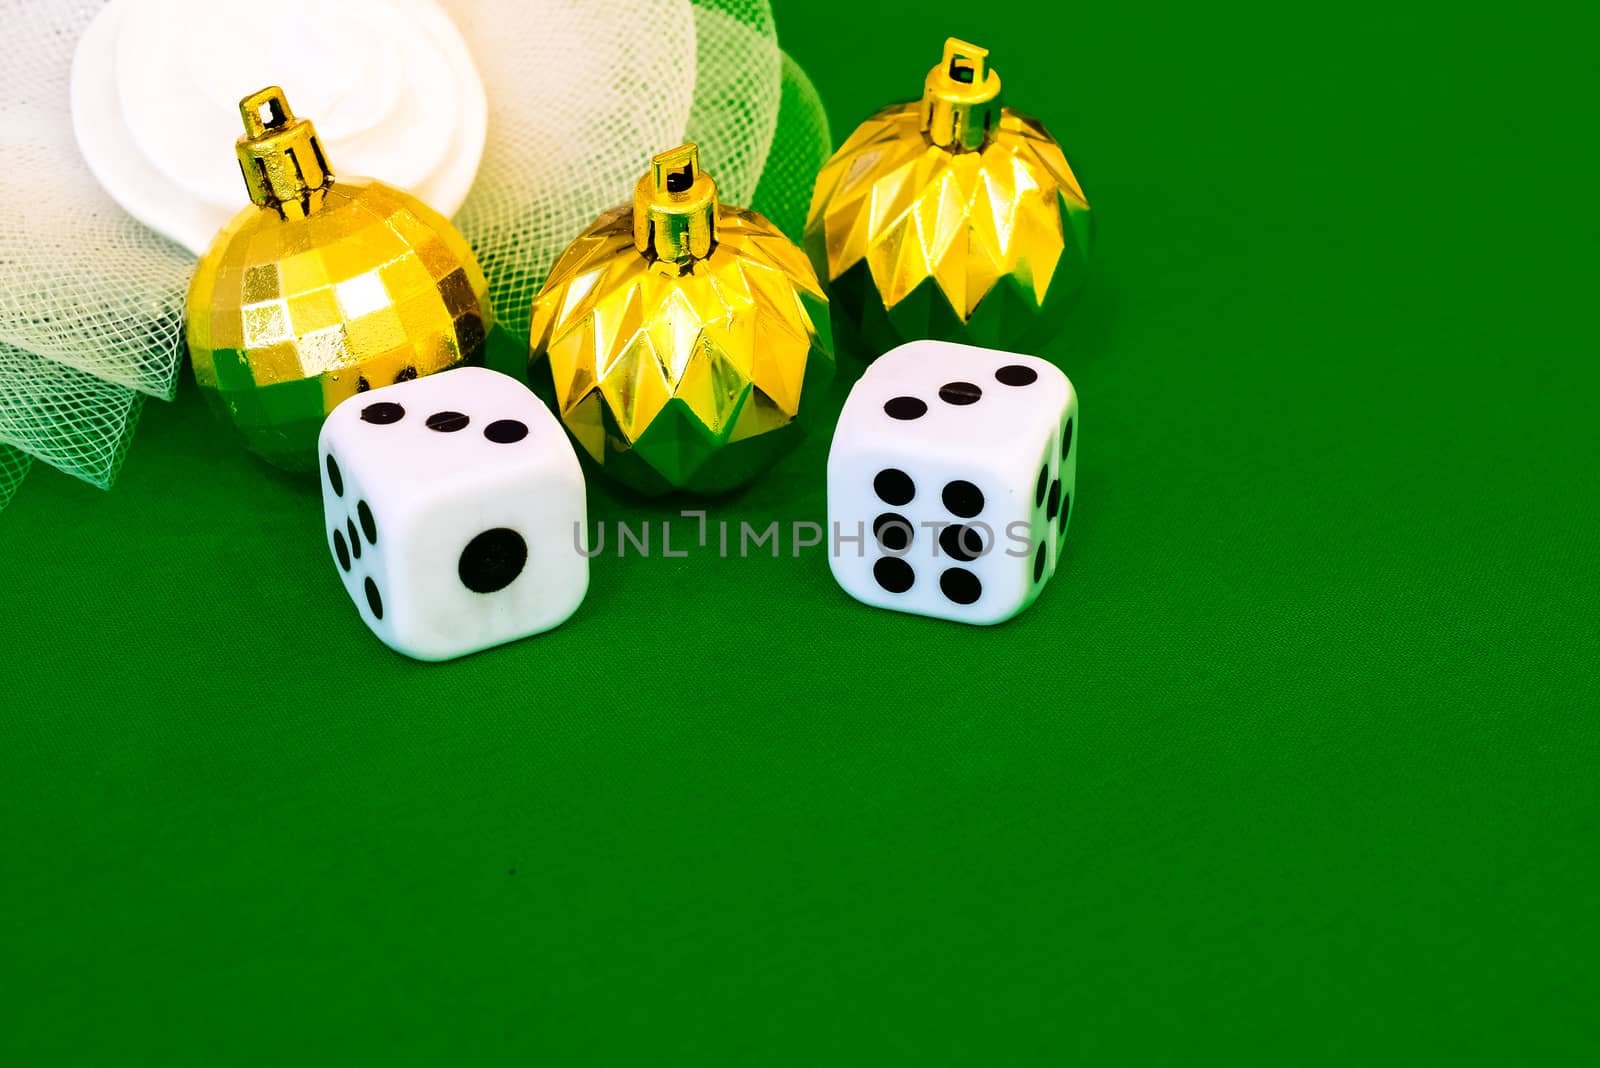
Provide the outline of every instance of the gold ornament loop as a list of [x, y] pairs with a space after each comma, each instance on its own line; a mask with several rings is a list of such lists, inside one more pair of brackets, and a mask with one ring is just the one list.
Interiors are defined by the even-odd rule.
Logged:
[[926, 78], [921, 113], [921, 128], [931, 143], [954, 152], [979, 150], [989, 141], [1001, 118], [1000, 94], [1001, 84], [998, 74], [987, 66], [988, 49], [951, 37], [946, 39], [942, 62], [930, 71]]
[[281, 87], [271, 86], [244, 97], [238, 105], [246, 134], [236, 141], [236, 153], [252, 203], [274, 209], [284, 218], [303, 216], [315, 209], [333, 178], [312, 122], [294, 116]]
[[650, 171], [636, 184], [633, 215], [634, 243], [639, 252], [656, 261], [680, 266], [709, 256], [716, 245], [718, 197], [715, 179], [700, 169], [697, 144], [689, 143], [652, 157]]

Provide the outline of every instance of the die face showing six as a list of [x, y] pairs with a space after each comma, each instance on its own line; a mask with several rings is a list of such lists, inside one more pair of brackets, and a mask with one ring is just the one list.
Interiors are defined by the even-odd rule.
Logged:
[[512, 377], [470, 366], [356, 395], [335, 409], [321, 431], [319, 450], [328, 542], [341, 577], [364, 622], [389, 646], [416, 659], [443, 660], [547, 630], [565, 621], [582, 601], [588, 582], [588, 561], [578, 550], [586, 519], [583, 474], [564, 431], [540, 400]]
[[[978, 624], [1002, 623], [1030, 605], [1054, 572], [1070, 506], [1076, 467], [1077, 399], [1069, 381], [1055, 366], [1035, 357], [936, 341], [903, 344], [875, 361], [852, 390], [839, 419], [828, 461], [828, 512], [839, 546], [829, 557], [835, 578], [851, 596], [874, 606]], [[851, 537], [861, 531], [860, 552]]]

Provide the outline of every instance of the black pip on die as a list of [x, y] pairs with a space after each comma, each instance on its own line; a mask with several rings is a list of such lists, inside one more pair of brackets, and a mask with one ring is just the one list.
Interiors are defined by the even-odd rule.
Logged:
[[1030, 605], [1054, 572], [1071, 511], [1077, 456], [1077, 397], [1069, 381], [1055, 366], [1035, 357], [937, 341], [919, 341], [900, 346], [873, 362], [851, 391], [838, 422], [828, 460], [828, 512], [835, 542], [829, 565], [844, 591], [869, 605], [976, 624], [995, 624], [1011, 618]]
[[581, 603], [588, 585], [588, 560], [579, 550], [586, 519], [584, 478], [565, 431], [536, 396], [513, 378], [482, 368], [466, 367], [357, 394], [339, 405], [324, 422], [319, 441], [327, 540], [337, 569], [363, 620], [391, 648], [420, 660], [445, 660], [550, 629], [564, 622]]

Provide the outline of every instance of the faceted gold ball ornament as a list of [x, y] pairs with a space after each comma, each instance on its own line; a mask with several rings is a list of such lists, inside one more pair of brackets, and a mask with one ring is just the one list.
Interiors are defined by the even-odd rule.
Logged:
[[636, 188], [633, 202], [600, 216], [560, 257], [532, 306], [530, 368], [536, 381], [546, 359], [559, 415], [576, 441], [603, 473], [651, 496], [679, 489], [714, 495], [750, 482], [797, 443], [835, 372], [827, 299], [804, 253], [759, 213], [719, 204], [714, 179], [700, 169], [697, 146], [691, 144], [657, 155]]
[[1090, 207], [1059, 145], [1038, 121], [1001, 105], [999, 74], [988, 68], [986, 50], [951, 37], [945, 44], [943, 60], [928, 75], [921, 101], [886, 108], [859, 126], [819, 173], [805, 231], [806, 248], [819, 274], [828, 280], [834, 304], [872, 356], [907, 340], [934, 338], [1004, 348], [1039, 339], [1056, 325], [1056, 309], [1085, 281], [1092, 234]]
[[250, 450], [285, 470], [311, 470], [316, 464], [316, 439], [325, 415], [352, 394], [481, 360], [492, 321], [486, 280], [467, 242], [448, 221], [409, 194], [370, 178], [334, 178], [311, 122], [294, 116], [281, 90], [273, 86], [243, 99], [240, 108], [246, 132], [235, 147], [251, 201], [219, 234], [197, 267], [187, 298], [187, 338], [197, 383], [208, 399], [235, 425]]

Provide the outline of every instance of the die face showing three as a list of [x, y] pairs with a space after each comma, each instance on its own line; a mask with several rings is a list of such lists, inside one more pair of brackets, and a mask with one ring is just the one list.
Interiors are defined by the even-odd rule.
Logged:
[[580, 550], [586, 516], [583, 474], [565, 432], [538, 398], [512, 377], [471, 366], [363, 393], [344, 402], [329, 417], [318, 440], [327, 538], [338, 571], [363, 620], [389, 647], [420, 660], [444, 660], [551, 629], [575, 612], [588, 588], [588, 562]]
[[1069, 381], [1055, 366], [1035, 357], [937, 341], [919, 341], [900, 346], [876, 360], [852, 390], [839, 419], [828, 461], [828, 512], [837, 547], [829, 556], [835, 578], [850, 595], [873, 606], [977, 624], [993, 624], [1009, 619], [1030, 605], [1054, 573], [1071, 506], [1077, 460], [1077, 398]]

